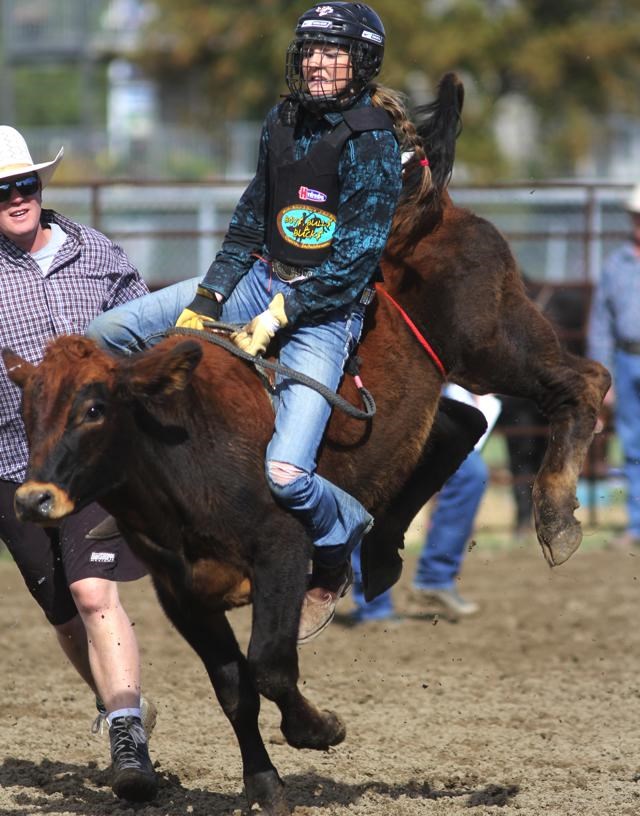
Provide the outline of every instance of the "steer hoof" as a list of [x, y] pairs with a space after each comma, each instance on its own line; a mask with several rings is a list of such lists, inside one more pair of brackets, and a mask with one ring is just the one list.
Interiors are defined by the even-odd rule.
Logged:
[[580, 523], [573, 519], [569, 526], [547, 539], [542, 532], [538, 535], [543, 551], [544, 557], [550, 566], [557, 566], [568, 560], [581, 544], [583, 535]]
[[334, 713], [325, 709], [322, 713], [325, 715], [325, 721], [327, 732], [327, 747], [336, 745], [344, 741], [346, 734], [346, 727], [342, 720]]
[[244, 777], [245, 793], [251, 815], [260, 814], [260, 816], [290, 816], [291, 812], [284, 793], [284, 786], [276, 771], [272, 770]]
[[281, 726], [282, 732], [289, 745], [299, 749], [303, 748], [319, 750], [324, 750], [340, 743], [346, 738], [346, 727], [342, 720], [333, 712], [326, 710], [320, 711], [316, 710], [313, 719], [304, 721], [297, 719], [290, 723], [283, 719]]

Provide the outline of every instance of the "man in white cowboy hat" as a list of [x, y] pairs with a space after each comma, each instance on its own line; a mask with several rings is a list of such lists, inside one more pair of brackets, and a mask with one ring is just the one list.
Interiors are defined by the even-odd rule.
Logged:
[[630, 237], [609, 256], [603, 268], [600, 280], [594, 291], [588, 336], [588, 355], [608, 367], [612, 373], [614, 383], [605, 399], [605, 405], [615, 406], [615, 425], [624, 455], [624, 470], [627, 481], [627, 526], [624, 532], [610, 542], [610, 548], [626, 552], [640, 550], [640, 183], [632, 189], [625, 205], [631, 224]]
[[[156, 795], [157, 779], [149, 757], [142, 716], [146, 712], [149, 729], [155, 717], [155, 706], [140, 699], [140, 664], [137, 641], [130, 621], [119, 600], [117, 581], [138, 579], [146, 573], [120, 537], [97, 538], [93, 530], [107, 515], [97, 504], [88, 506], [55, 529], [17, 522], [13, 508], [13, 494], [24, 478], [28, 454], [18, 390], [10, 381], [0, 360], [0, 536], [11, 553], [29, 589], [55, 631], [64, 653], [96, 695], [99, 714], [96, 725], [108, 722], [113, 769], [112, 788], [118, 797], [135, 801], [145, 801]], [[83, 333], [89, 321], [100, 313], [149, 291], [121, 248], [95, 230], [76, 223], [54, 211], [42, 209], [42, 189], [49, 183], [63, 155], [62, 147], [53, 161], [34, 163], [22, 134], [10, 126], [0, 126], [0, 346], [9, 347], [31, 362], [40, 362], [46, 343], [57, 334]]]

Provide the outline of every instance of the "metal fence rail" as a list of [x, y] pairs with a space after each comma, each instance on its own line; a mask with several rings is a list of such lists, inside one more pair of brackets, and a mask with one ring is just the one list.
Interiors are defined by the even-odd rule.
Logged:
[[[219, 247], [231, 214], [247, 183], [246, 179], [186, 183], [138, 180], [131, 182], [125, 180], [53, 185], [46, 190], [45, 203], [71, 217], [100, 229], [122, 245], [150, 285], [156, 286], [205, 272]], [[630, 186], [621, 184], [537, 182], [531, 185], [508, 184], [485, 187], [451, 186], [454, 200], [493, 222], [506, 236], [522, 270], [533, 280], [559, 282], [596, 280], [604, 257], [624, 235], [627, 227], [623, 205]]]

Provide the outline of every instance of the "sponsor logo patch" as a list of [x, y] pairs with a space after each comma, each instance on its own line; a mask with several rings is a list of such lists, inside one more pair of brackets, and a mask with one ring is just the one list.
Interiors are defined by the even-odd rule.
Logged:
[[327, 14], [333, 13], [334, 10], [332, 6], [326, 5], [328, 6], [320, 6], [315, 9], [316, 13], [320, 16], [323, 16]]
[[91, 553], [90, 560], [91, 563], [115, 563], [116, 558], [115, 553], [109, 552], [95, 552], [95, 551]]
[[302, 22], [301, 28], [307, 28], [311, 27], [316, 28], [328, 28], [332, 26], [332, 22], [329, 20], [307, 20]]
[[366, 39], [378, 43], [382, 43], [383, 39], [382, 36], [374, 32], [363, 30], [361, 34], [362, 39]]
[[298, 193], [298, 197], [302, 200], [306, 200], [313, 201], [319, 203], [325, 202], [327, 199], [327, 195], [320, 191], [304, 186], [300, 186]]
[[280, 235], [286, 242], [299, 248], [312, 250], [324, 248], [331, 244], [336, 225], [335, 215], [311, 206], [292, 205], [282, 209], [277, 215], [277, 224]]

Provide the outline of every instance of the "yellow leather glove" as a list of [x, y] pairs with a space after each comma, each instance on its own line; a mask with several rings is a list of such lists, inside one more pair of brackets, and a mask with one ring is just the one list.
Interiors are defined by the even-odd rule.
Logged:
[[284, 298], [282, 293], [277, 293], [266, 310], [258, 315], [240, 331], [232, 334], [231, 339], [239, 348], [253, 356], [265, 353], [268, 346], [278, 330], [286, 326], [288, 322], [284, 306]]
[[218, 320], [220, 317], [222, 306], [212, 291], [201, 286], [197, 286], [196, 296], [191, 304], [181, 312], [176, 323], [176, 327], [192, 329], [203, 331], [205, 327], [204, 320]]
[[203, 331], [204, 329], [204, 324], [202, 316], [186, 307], [180, 314], [176, 323], [176, 327], [192, 329]]

